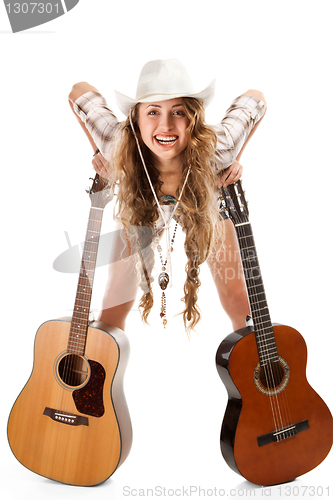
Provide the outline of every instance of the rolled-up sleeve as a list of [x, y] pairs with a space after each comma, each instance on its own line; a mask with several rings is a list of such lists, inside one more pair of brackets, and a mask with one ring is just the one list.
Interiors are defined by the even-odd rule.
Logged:
[[106, 159], [109, 159], [111, 145], [116, 132], [120, 125], [116, 117], [112, 111], [108, 106], [103, 96], [97, 92], [93, 91], [89, 91], [81, 96], [74, 102], [73, 107], [75, 112], [85, 124], [88, 131], [98, 148]]
[[235, 160], [246, 141], [250, 133], [256, 124], [262, 117], [266, 110], [266, 106], [264, 102], [253, 96], [245, 94], [237, 98], [233, 101], [221, 123], [213, 127], [217, 135], [217, 147], [215, 156], [217, 172], [229, 167]]

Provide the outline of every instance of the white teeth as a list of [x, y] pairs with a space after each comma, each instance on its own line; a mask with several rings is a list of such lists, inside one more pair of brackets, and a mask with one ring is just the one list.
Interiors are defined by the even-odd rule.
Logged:
[[170, 144], [176, 140], [177, 138], [177, 136], [166, 136], [168, 137], [162, 136], [156, 136], [156, 140], [161, 144]]

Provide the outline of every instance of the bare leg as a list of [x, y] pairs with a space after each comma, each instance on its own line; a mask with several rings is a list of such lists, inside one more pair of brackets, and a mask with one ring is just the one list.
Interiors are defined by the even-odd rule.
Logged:
[[[250, 310], [245, 282], [241, 261], [237, 237], [233, 224], [229, 219], [219, 222], [221, 231], [217, 236], [214, 243], [214, 248], [207, 262], [217, 289], [222, 307], [230, 318], [234, 331], [246, 326], [246, 317], [250, 314]], [[222, 241], [222, 230], [224, 233], [224, 237]]]
[[100, 320], [124, 330], [126, 319], [130, 311], [134, 304], [138, 288], [138, 281], [136, 271], [136, 257], [132, 255], [125, 258], [121, 258], [124, 250], [125, 243], [118, 232], [117, 237], [112, 249], [108, 273], [108, 279], [104, 296], [102, 303], [102, 310], [98, 318]]

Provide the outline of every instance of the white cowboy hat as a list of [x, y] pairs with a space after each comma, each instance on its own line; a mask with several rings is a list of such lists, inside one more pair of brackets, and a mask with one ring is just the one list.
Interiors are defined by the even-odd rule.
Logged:
[[136, 98], [133, 99], [115, 91], [117, 103], [119, 108], [125, 116], [128, 116], [131, 108], [139, 102], [144, 103], [163, 101], [175, 98], [184, 97], [190, 97], [198, 99], [202, 101], [205, 108], [213, 98], [215, 89], [215, 79], [201, 92], [195, 93], [191, 80], [183, 64], [178, 59], [170, 59], [168, 60], [154, 60], [146, 63], [142, 69], [137, 86]]

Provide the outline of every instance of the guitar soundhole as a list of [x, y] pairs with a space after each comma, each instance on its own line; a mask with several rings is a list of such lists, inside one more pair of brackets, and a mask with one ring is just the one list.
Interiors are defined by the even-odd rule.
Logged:
[[277, 362], [272, 362], [274, 363], [269, 363], [265, 366], [260, 368], [259, 375], [260, 383], [267, 389], [273, 389], [279, 387], [284, 377], [284, 370], [281, 365]]
[[270, 396], [279, 394], [284, 390], [288, 383], [290, 378], [290, 372], [289, 367], [286, 361], [279, 355], [279, 362], [269, 362], [263, 366], [258, 363], [255, 368], [254, 373], [254, 381], [255, 385], [259, 391], [263, 394]]
[[58, 367], [58, 374], [63, 383], [67, 385], [73, 387], [78, 387], [83, 385], [87, 380], [89, 376], [89, 366], [85, 359], [78, 355], [72, 354], [68, 354], [63, 357], [60, 361]]

